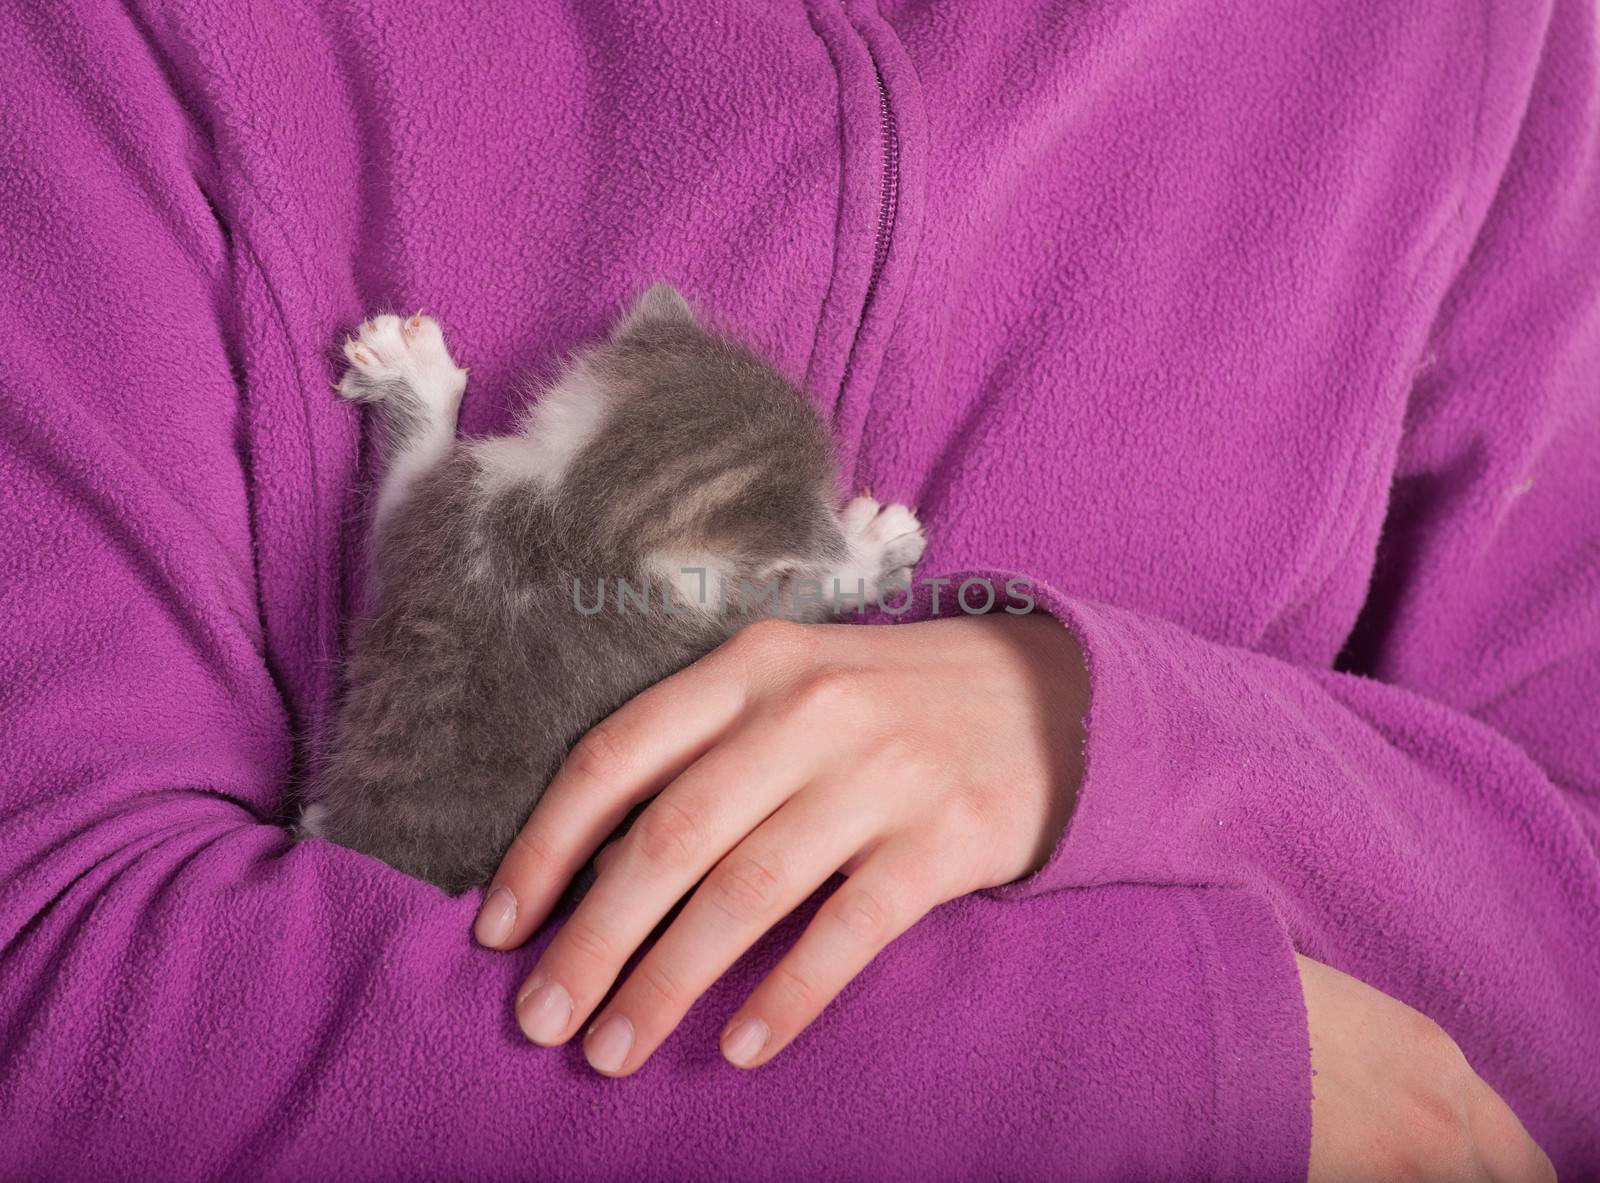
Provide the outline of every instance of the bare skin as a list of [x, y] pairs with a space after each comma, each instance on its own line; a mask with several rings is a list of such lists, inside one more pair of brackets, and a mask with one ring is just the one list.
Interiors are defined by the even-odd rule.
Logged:
[[1472, 1069], [1456, 1044], [1428, 1017], [1349, 976], [1313, 960], [1296, 955], [1307, 1008], [1313, 1067], [1313, 1130], [1310, 1183], [1341, 1183], [1348, 1180], [1409, 1180], [1446, 1182], [1549, 1183], [1557, 1178], [1551, 1164], [1511, 1110]]
[[[1079, 781], [1088, 685], [1081, 650], [1069, 631], [1047, 616], [992, 614], [881, 628], [765, 622], [746, 629], [702, 661], [638, 696], [584, 737], [542, 799], [491, 884], [475, 930], [480, 943], [496, 948], [518, 947], [545, 921], [570, 880], [635, 805], [650, 801], [626, 835], [601, 854], [599, 879], [538, 960], [517, 999], [517, 1020], [531, 1041], [554, 1047], [583, 1032], [586, 1057], [604, 1075], [626, 1076], [643, 1065], [701, 994], [764, 933], [838, 871], [846, 876], [796, 943], [725, 1025], [721, 1050], [737, 1067], [758, 1068], [780, 1053], [884, 946], [942, 901], [1023, 878], [1043, 865], [1071, 814]], [[1550, 1165], [1511, 1113], [1437, 1027], [1412, 1009], [1326, 966], [1300, 958], [1315, 1075], [1311, 1179], [1319, 1182], [1359, 1178], [1549, 1180]], [[685, 895], [683, 909], [598, 1014], [626, 961]]]

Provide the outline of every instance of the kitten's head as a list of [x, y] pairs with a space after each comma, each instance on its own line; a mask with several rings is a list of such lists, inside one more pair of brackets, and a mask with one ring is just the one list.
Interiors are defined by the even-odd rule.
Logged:
[[674, 286], [657, 282], [642, 292], [619, 319], [607, 341], [586, 354], [582, 364], [604, 391], [607, 407], [606, 419], [566, 482], [563, 493], [593, 513], [601, 534], [640, 559], [675, 563], [687, 559], [742, 577], [828, 568], [846, 552], [837, 521], [837, 480], [830, 437], [809, 398], [750, 349], [706, 326]]

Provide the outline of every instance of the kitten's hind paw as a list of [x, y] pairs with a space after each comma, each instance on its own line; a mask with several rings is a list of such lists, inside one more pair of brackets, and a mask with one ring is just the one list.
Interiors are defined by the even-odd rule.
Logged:
[[456, 366], [444, 342], [442, 330], [436, 321], [419, 313], [407, 319], [387, 313], [364, 322], [355, 337], [346, 340], [343, 351], [350, 365], [338, 386], [339, 394], [354, 401], [381, 401], [393, 394], [409, 391], [430, 408], [452, 408], [464, 389], [467, 373]]

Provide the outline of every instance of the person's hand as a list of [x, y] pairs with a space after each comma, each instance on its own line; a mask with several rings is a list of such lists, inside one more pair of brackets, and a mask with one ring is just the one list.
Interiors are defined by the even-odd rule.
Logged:
[[1556, 1177], [1550, 1162], [1510, 1109], [1471, 1068], [1459, 1048], [1439, 1026], [1415, 1010], [1345, 974], [1313, 960], [1296, 955], [1308, 1013], [1313, 1073], [1313, 1114], [1310, 1183], [1345, 1183], [1352, 1180], [1494, 1181], [1498, 1183], [1551, 1183]]
[[1050, 617], [998, 614], [877, 627], [772, 621], [753, 624], [700, 662], [639, 695], [580, 741], [534, 810], [491, 884], [474, 929], [481, 944], [508, 949], [528, 939], [596, 848], [636, 805], [660, 791], [624, 835], [601, 855], [597, 880], [540, 958], [518, 997], [517, 1020], [531, 1041], [559, 1045], [581, 1029], [636, 951], [682, 896], [694, 894], [588, 1029], [584, 1052], [597, 1071], [625, 1076], [641, 1066], [705, 990], [765, 932], [839, 871], [847, 878], [723, 1030], [722, 1051], [739, 1067], [763, 1065], [789, 1043], [881, 949], [934, 906], [958, 896], [1025, 877], [1043, 864], [1065, 824], [1079, 780], [1087, 686], [1080, 649], [1068, 630]]

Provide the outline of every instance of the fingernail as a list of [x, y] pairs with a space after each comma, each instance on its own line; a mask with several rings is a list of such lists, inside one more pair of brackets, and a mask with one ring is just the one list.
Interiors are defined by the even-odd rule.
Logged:
[[517, 900], [510, 890], [502, 886], [493, 889], [485, 900], [476, 918], [474, 931], [476, 939], [481, 945], [498, 948], [510, 940], [517, 913]]
[[722, 1039], [722, 1050], [726, 1059], [736, 1066], [747, 1067], [757, 1059], [770, 1039], [770, 1028], [760, 1019], [745, 1019], [731, 1026]]
[[561, 985], [554, 981], [546, 981], [519, 997], [516, 1010], [519, 1025], [529, 1040], [548, 1046], [559, 1043], [571, 1019], [573, 1008], [571, 997]]
[[593, 1028], [586, 1039], [584, 1051], [589, 1063], [598, 1071], [612, 1073], [619, 1071], [624, 1063], [633, 1044], [634, 1033], [631, 1021], [620, 1015], [614, 1015], [607, 1018]]

